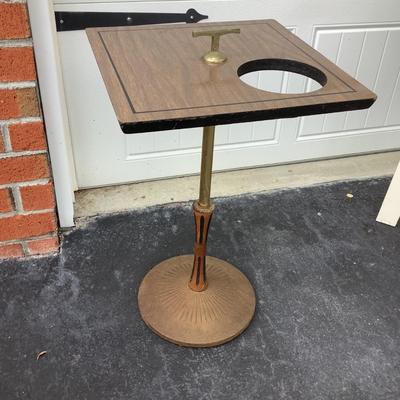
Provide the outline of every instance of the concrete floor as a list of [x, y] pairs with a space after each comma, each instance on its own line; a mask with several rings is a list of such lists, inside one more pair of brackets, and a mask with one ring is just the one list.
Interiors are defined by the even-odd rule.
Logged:
[[[247, 193], [255, 193], [287, 188], [303, 187], [321, 183], [386, 176], [392, 176], [400, 159], [400, 151], [365, 155], [334, 159], [265, 167], [216, 173], [213, 175], [212, 192], [213, 197], [232, 196]], [[76, 193], [75, 217], [84, 217], [125, 210], [138, 209], [154, 205], [193, 200], [198, 197], [199, 176], [194, 176], [184, 177], [164, 180], [131, 184], [112, 186], [101, 188], [81, 190]]]
[[[400, 229], [377, 223], [375, 218], [389, 183], [388, 179], [347, 182], [259, 194], [217, 199], [209, 239], [209, 254], [227, 260], [241, 269], [253, 284], [257, 295], [256, 313], [251, 325], [240, 337], [225, 345], [209, 349], [181, 348], [165, 341], [149, 331], [138, 315], [136, 299], [139, 284], [151, 267], [167, 257], [192, 252], [193, 222], [189, 203], [153, 207], [138, 211], [86, 219], [84, 224], [64, 236], [60, 256], [0, 263], [0, 399], [117, 400], [146, 399], [225, 400], [245, 399], [326, 400], [398, 400], [400, 396]], [[42, 351], [48, 352], [38, 360], [35, 355]]]

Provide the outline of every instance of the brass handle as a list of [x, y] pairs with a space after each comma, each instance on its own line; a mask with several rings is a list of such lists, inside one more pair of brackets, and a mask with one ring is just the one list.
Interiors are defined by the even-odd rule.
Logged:
[[221, 52], [219, 50], [220, 36], [228, 34], [235, 33], [240, 34], [240, 28], [224, 28], [226, 29], [204, 30], [192, 31], [192, 36], [195, 38], [201, 36], [211, 36], [212, 40], [211, 41], [211, 50], [204, 55], [203, 58], [207, 63], [214, 64], [219, 64], [225, 62], [228, 58]]

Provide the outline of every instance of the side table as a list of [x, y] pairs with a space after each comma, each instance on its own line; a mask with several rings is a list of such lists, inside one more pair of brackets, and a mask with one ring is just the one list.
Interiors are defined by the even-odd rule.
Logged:
[[[194, 255], [178, 255], [153, 267], [144, 278], [139, 288], [138, 303], [141, 316], [147, 325], [161, 337], [182, 346], [207, 347], [218, 345], [233, 339], [246, 329], [254, 315], [256, 303], [254, 289], [244, 274], [227, 262], [207, 255], [207, 236], [214, 208], [210, 197], [215, 127], [217, 125], [353, 110], [371, 107], [377, 96], [343, 71], [274, 20], [259, 20], [221, 23], [204, 23], [196, 27], [172, 24], [151, 26], [87, 29], [87, 34], [122, 130], [125, 134], [204, 126], [203, 136], [199, 198], [193, 205], [195, 224]], [[240, 75], [259, 70], [280, 70], [298, 73], [316, 81], [321, 85], [320, 89], [309, 93], [291, 94], [274, 93], [253, 88], [239, 79]]]

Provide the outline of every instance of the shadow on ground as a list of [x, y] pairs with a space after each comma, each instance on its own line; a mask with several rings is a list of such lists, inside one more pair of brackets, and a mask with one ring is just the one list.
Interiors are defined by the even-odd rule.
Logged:
[[[97, 399], [197, 399], [283, 399], [287, 400], [346, 399], [396, 400], [400, 398], [400, 229], [376, 223], [375, 218], [388, 184], [388, 179], [343, 183], [264, 194], [218, 199], [210, 233], [209, 253], [239, 267], [254, 285], [257, 296], [257, 310], [252, 324], [239, 338], [225, 345], [210, 349], [180, 348], [161, 339], [148, 330], [139, 317], [136, 299], [139, 284], [149, 268], [167, 257], [192, 252], [193, 222], [190, 204], [155, 207], [146, 210], [94, 218], [64, 236], [61, 255], [54, 257], [0, 263], [0, 400], [23, 399]], [[46, 355], [36, 361], [36, 352], [47, 351]], [[345, 196], [350, 190], [355, 195], [351, 200]]]

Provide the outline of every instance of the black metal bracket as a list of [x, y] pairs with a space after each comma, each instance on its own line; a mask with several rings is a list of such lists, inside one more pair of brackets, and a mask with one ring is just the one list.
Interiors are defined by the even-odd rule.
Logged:
[[209, 18], [208, 16], [198, 13], [195, 9], [191, 8], [185, 13], [137, 13], [105, 12], [55, 12], [55, 15], [57, 31], [62, 31], [83, 30], [90, 27], [130, 26], [135, 25], [140, 25], [183, 22], [190, 23], [195, 23], [201, 20]]

